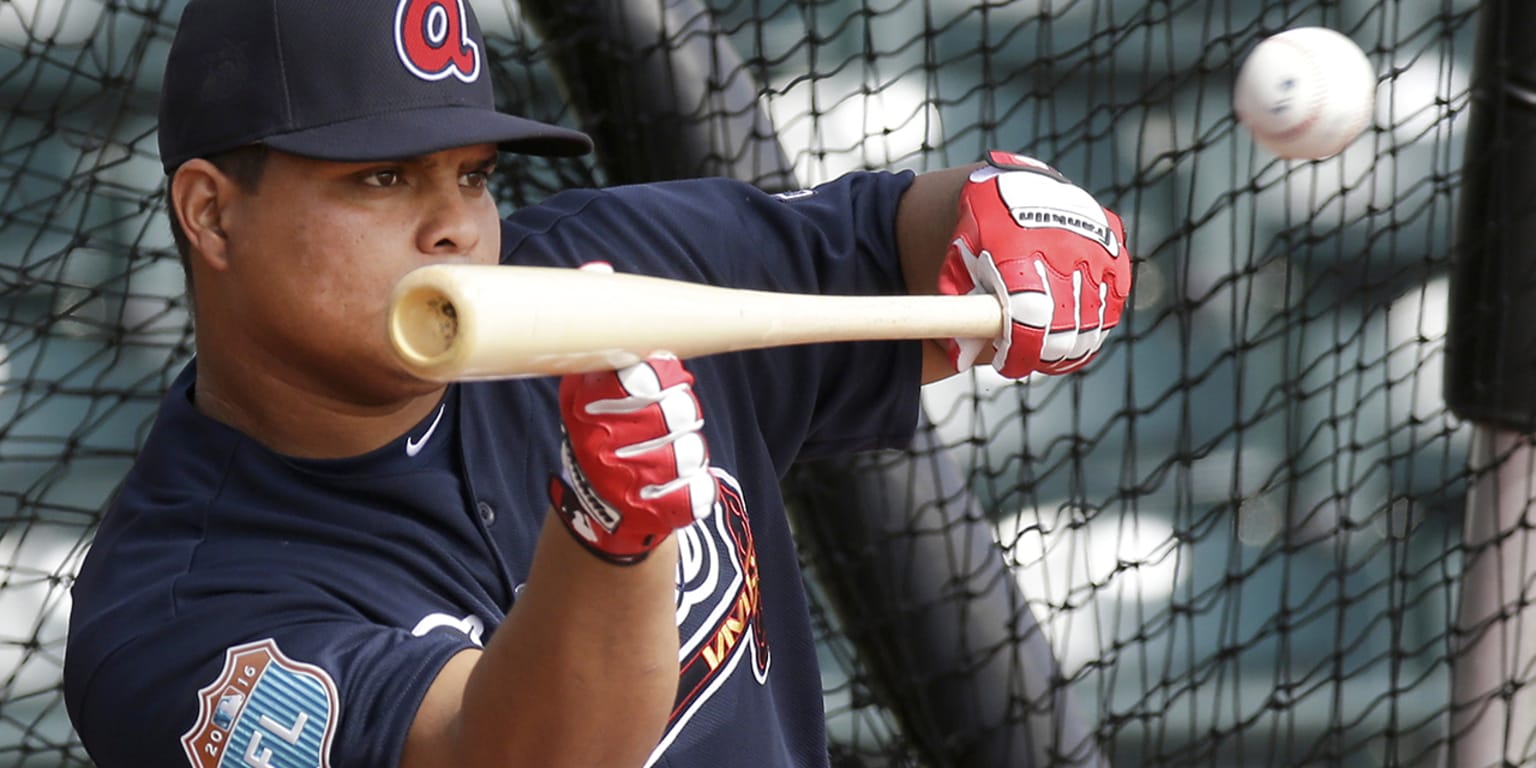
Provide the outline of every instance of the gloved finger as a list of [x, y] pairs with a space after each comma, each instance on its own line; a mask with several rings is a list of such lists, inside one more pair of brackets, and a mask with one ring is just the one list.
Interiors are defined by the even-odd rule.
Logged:
[[1007, 378], [1022, 378], [1037, 369], [1056, 311], [1056, 300], [1053, 295], [1052, 285], [1042, 260], [1035, 258], [1011, 261], [1004, 265], [1015, 288], [1007, 296], [1007, 313], [1010, 319], [1008, 334], [996, 344], [997, 352], [992, 366]]
[[693, 379], [680, 365], [658, 365], [659, 358], [651, 358], [616, 371], [592, 373], [588, 379], [590, 398], [582, 409], [590, 415], [617, 415], [641, 412], [658, 405], [657, 413], [662, 417], [659, 426], [669, 427], [656, 434], [685, 430], [692, 423], [695, 430], [702, 423], [697, 400], [693, 397], [691, 387]]
[[1082, 326], [1082, 301], [1083, 283], [1081, 271], [1074, 271], [1067, 281], [1057, 281], [1058, 293], [1052, 327], [1047, 331], [1040, 355], [1041, 363], [1051, 363], [1072, 358]]
[[[1107, 286], [1101, 284], [1096, 287], [1090, 282], [1081, 293], [1081, 305], [1079, 310], [1080, 326], [1076, 343], [1067, 354], [1065, 359], [1080, 359], [1094, 354], [1102, 345], [1104, 336], [1110, 329], [1106, 324], [1106, 310]], [[1083, 275], [1079, 270], [1078, 275]]]
[[[1006, 288], [989, 251], [974, 252], [963, 236], [952, 241], [940, 274], [939, 287], [941, 293], [949, 295], [995, 295], [1003, 305], [1007, 322]], [[951, 363], [957, 372], [969, 370], [988, 343], [994, 340], [953, 338], [945, 340], [945, 348]]]
[[680, 474], [678, 478], [668, 483], [645, 486], [639, 491], [640, 498], [649, 501], [663, 500], [675, 495], [685, 500], [694, 520], [701, 520], [708, 516], [716, 503], [718, 492], [718, 483], [705, 462], [697, 471]]

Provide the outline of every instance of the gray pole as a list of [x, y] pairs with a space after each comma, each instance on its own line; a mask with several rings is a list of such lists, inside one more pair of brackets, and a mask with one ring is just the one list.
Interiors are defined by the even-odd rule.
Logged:
[[792, 476], [799, 503], [797, 538], [837, 565], [828, 583], [855, 644], [862, 649], [873, 680], [931, 766], [1075, 766], [1091, 768], [1108, 765], [1064, 680], [1045, 632], [1036, 622], [993, 536], [992, 523], [967, 489], [964, 476], [925, 419], [915, 441], [906, 449], [800, 464]]
[[1465, 554], [1452, 660], [1453, 692], [1450, 743], [1454, 768], [1477, 768], [1525, 765], [1536, 759], [1536, 623], [1536, 611], [1530, 604], [1536, 597], [1536, 530], [1531, 508], [1536, 495], [1536, 452], [1527, 435], [1480, 426], [1474, 438], [1470, 465], [1477, 476], [1468, 498], [1463, 547]]

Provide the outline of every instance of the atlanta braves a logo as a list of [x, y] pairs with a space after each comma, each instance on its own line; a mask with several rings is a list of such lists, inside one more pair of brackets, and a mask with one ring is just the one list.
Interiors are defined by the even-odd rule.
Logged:
[[478, 44], [471, 38], [468, 19], [463, 0], [399, 0], [395, 22], [395, 41], [398, 54], [408, 70], [422, 79], [434, 81], [453, 76], [466, 83], [474, 82], [480, 73], [481, 53]]

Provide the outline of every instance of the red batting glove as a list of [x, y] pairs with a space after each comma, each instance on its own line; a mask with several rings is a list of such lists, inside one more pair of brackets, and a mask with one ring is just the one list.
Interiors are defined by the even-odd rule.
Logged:
[[710, 514], [717, 497], [716, 479], [710, 471], [700, 406], [691, 388], [694, 379], [676, 358], [655, 357], [617, 371], [566, 375], [560, 383], [560, 407], [565, 428], [562, 455], [562, 476], [551, 480], [550, 494], [556, 513], [579, 542], [601, 558], [620, 565], [640, 562], [670, 533]]
[[[993, 294], [1003, 306], [1008, 333], [991, 342], [995, 350], [993, 365], [1004, 377], [1021, 378], [1037, 371], [1056, 375], [1082, 367], [1097, 353], [1109, 331], [1117, 325], [1132, 284], [1132, 267], [1120, 218], [1046, 164], [1029, 157], [996, 151], [988, 153], [988, 165], [973, 172], [960, 195], [958, 225], [939, 276], [939, 290], [946, 295]], [[945, 344], [957, 371], [969, 370], [987, 341], [978, 339], [950, 339]]]

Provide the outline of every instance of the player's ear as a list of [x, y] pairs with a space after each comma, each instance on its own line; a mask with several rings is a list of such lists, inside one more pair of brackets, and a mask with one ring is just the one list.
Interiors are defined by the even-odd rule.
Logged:
[[175, 171], [170, 184], [170, 205], [187, 239], [191, 259], [215, 270], [222, 270], [227, 267], [228, 241], [224, 226], [231, 202], [238, 191], [237, 185], [214, 164], [204, 159], [194, 158], [186, 162]]

